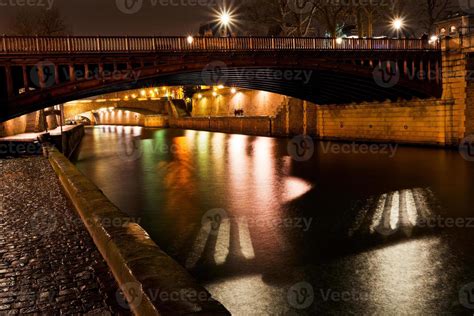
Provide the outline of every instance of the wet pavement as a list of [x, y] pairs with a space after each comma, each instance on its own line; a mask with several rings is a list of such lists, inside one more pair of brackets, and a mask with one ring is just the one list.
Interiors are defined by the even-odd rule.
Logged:
[[39, 157], [0, 160], [0, 315], [11, 315], [31, 313], [52, 315], [75, 314], [100, 315], [127, 314], [119, 305], [120, 300], [116, 300], [117, 285], [112, 275], [70, 202], [62, 191], [59, 181], [46, 158]]

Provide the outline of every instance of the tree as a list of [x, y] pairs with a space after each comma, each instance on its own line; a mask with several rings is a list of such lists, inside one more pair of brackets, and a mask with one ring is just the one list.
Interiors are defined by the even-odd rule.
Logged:
[[[302, 37], [311, 35], [316, 9], [313, 5], [309, 10], [299, 10], [293, 5], [297, 0], [246, 0], [240, 8], [246, 18], [246, 25], [248, 29], [260, 34], [277, 29], [285, 36], [295, 36]], [[313, 0], [301, 0], [302, 1], [311, 5]]]
[[23, 36], [31, 35], [54, 36], [66, 35], [70, 33], [69, 29], [60, 13], [57, 9], [46, 10], [29, 8], [27, 9], [22, 9], [18, 11], [11, 24], [10, 28], [13, 34]]
[[434, 29], [434, 24], [439, 21], [443, 14], [445, 14], [448, 7], [451, 4], [451, 0], [423, 0], [420, 6], [421, 8], [421, 13], [424, 18], [422, 22], [426, 32], [431, 33]]

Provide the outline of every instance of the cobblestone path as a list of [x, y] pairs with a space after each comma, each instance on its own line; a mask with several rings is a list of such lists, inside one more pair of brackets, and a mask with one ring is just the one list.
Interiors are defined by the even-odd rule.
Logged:
[[31, 313], [36, 314], [57, 315], [70, 314], [105, 315], [128, 314], [126, 310], [121, 308], [120, 299], [116, 299], [117, 285], [106, 264], [98, 251], [71, 203], [66, 197], [54, 172], [47, 159], [41, 157], [0, 160], [0, 315], [11, 315]]

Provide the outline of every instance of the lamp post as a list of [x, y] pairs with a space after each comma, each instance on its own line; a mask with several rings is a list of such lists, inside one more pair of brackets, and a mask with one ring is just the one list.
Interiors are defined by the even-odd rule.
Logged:
[[233, 17], [231, 12], [224, 9], [218, 13], [218, 19], [219, 23], [224, 30], [225, 34], [227, 35], [228, 30], [230, 30], [230, 27], [233, 23]]
[[392, 20], [392, 28], [396, 31], [397, 35], [397, 38], [400, 38], [400, 31], [403, 29], [404, 25], [404, 20], [402, 18], [398, 17]]

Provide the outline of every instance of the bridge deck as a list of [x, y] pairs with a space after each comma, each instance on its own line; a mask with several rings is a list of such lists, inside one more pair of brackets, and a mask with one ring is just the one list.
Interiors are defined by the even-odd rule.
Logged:
[[440, 49], [439, 42], [432, 43], [419, 39], [396, 39], [374, 38], [365, 39], [345, 38], [332, 38], [272, 37], [183, 37], [105, 36], [58, 36], [54, 37], [32, 36], [2, 36], [0, 43], [0, 55], [25, 54], [103, 53], [152, 52], [201, 52], [206, 51], [215, 52], [244, 51], [367, 51], [435, 51]]

